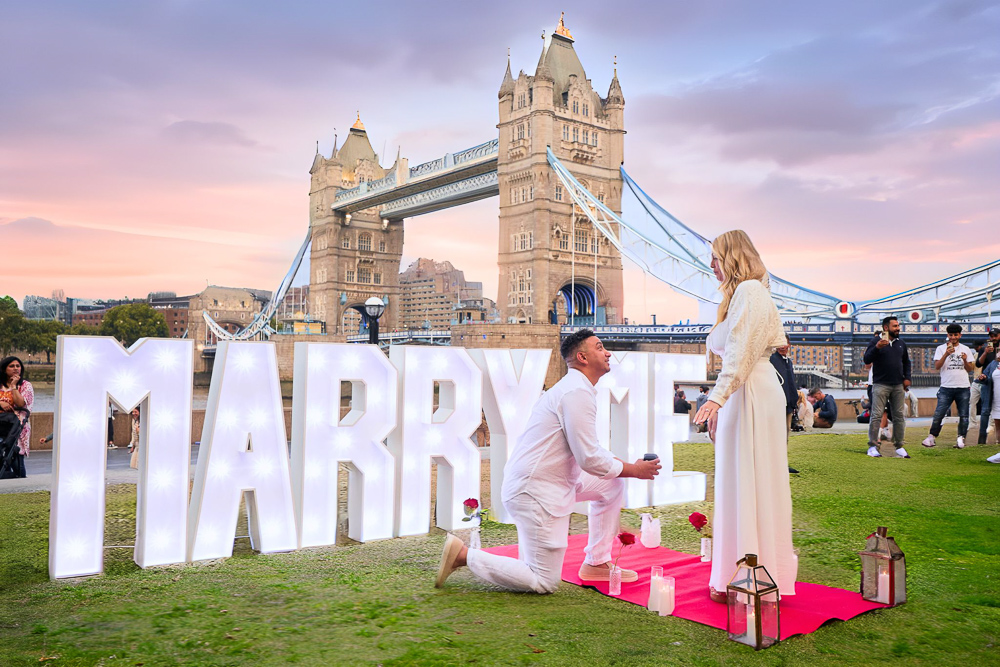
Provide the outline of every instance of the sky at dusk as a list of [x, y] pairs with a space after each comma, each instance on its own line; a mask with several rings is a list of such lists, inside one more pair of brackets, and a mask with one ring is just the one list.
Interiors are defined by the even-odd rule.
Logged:
[[[586, 71], [600, 95], [607, 95], [615, 55], [626, 104], [626, 170], [662, 206], [707, 237], [738, 227], [750, 233], [772, 273], [850, 301], [879, 297], [987, 263], [1000, 256], [1000, 2], [895, 0], [806, 3], [733, 0], [706, 2], [367, 2], [5, 2], [0, 30], [0, 294], [48, 296], [56, 288], [81, 298], [141, 297], [152, 290], [192, 294], [210, 284], [274, 289], [308, 230], [308, 173], [317, 146], [328, 157], [336, 132], [343, 141], [358, 109], [385, 167], [399, 151], [414, 165], [496, 137], [497, 95], [510, 47], [512, 70], [532, 74], [542, 46], [540, 34], [554, 30], [562, 9]], [[449, 260], [496, 298], [497, 206], [496, 198], [407, 221], [403, 263], [419, 256]], [[695, 303], [632, 268], [626, 271], [626, 315], [633, 321], [696, 318]]]

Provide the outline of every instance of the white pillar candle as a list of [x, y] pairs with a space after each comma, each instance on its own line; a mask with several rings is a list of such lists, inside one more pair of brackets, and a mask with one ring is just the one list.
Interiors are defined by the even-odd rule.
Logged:
[[647, 607], [650, 611], [659, 611], [660, 607], [661, 588], [662, 582], [662, 577], [653, 576], [651, 579], [649, 595]]
[[757, 642], [757, 635], [756, 622], [755, 607], [752, 602], [746, 605], [747, 623], [747, 640], [750, 645], [756, 646]]
[[659, 594], [658, 611], [661, 616], [671, 615], [675, 608], [675, 581], [674, 577], [663, 577], [660, 583]]
[[889, 572], [887, 567], [880, 563], [879, 571], [877, 581], [877, 592], [876, 601], [881, 603], [888, 604], [889, 600], [890, 587], [889, 584]]

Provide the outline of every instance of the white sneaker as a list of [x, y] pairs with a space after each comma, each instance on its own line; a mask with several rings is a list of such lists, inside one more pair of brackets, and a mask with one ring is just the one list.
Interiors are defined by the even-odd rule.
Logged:
[[936, 440], [934, 435], [928, 435], [922, 442], [921, 444], [926, 447], [936, 447]]
[[[875, 458], [882, 457], [877, 446], [873, 446], [868, 447], [867, 456]], [[1000, 456], [1000, 454], [997, 455]]]
[[991, 463], [1000, 464], [1000, 453], [999, 453], [987, 458], [987, 461]]
[[965, 447], [965, 440], [964, 436], [958, 436], [956, 442], [955, 448], [962, 449]]
[[910, 457], [904, 448], [900, 447], [895, 450], [898, 457], [905, 458], [909, 459]]

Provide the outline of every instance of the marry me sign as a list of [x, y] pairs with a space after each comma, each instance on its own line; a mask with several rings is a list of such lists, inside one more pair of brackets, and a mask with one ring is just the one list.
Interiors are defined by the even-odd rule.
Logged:
[[[510, 521], [499, 500], [505, 462], [521, 439], [533, 405], [541, 393], [551, 357], [550, 350], [393, 346], [389, 355], [370, 345], [301, 342], [295, 344], [290, 452], [288, 447], [274, 343], [221, 341], [217, 349], [194, 480], [190, 486], [193, 340], [143, 338], [126, 351], [113, 337], [61, 336], [58, 341], [49, 563], [51, 578], [97, 575], [103, 571], [106, 449], [106, 407], [109, 399], [125, 410], [142, 405], [134, 560], [141, 568], [231, 556], [241, 500], [245, 503], [252, 545], [264, 554], [334, 544], [337, 539], [337, 475], [340, 464], [348, 466], [348, 537], [359, 542], [427, 533], [430, 528], [431, 470], [437, 464], [436, 525], [448, 531], [462, 526], [462, 500], [480, 497], [481, 459], [473, 438], [484, 413], [491, 433], [490, 468], [492, 515], [497, 521]], [[658, 453], [664, 469], [654, 481], [627, 479], [626, 508], [704, 500], [705, 474], [673, 471], [672, 443], [688, 439], [688, 416], [673, 414], [674, 382], [703, 382], [707, 368], [701, 355], [619, 352], [612, 356], [612, 369], [598, 384], [598, 431], [602, 445], [624, 460], [634, 461], [647, 452]], [[341, 415], [342, 383], [350, 383], [350, 411]]]

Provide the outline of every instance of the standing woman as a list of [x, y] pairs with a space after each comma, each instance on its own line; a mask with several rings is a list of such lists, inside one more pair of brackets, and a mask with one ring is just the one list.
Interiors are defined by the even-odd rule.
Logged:
[[139, 408], [133, 408], [130, 414], [131, 418], [130, 429], [130, 440], [128, 449], [131, 454], [130, 461], [130, 467], [134, 469], [138, 469], [138, 453], [140, 434], [140, 413]]
[[13, 458], [13, 467], [17, 477], [26, 477], [24, 458], [29, 455], [30, 447], [30, 424], [27, 419], [33, 407], [33, 389], [31, 383], [24, 378], [24, 368], [20, 358], [9, 356], [0, 360], [0, 411], [14, 412], [19, 415], [23, 423], [23, 427], [18, 442], [18, 449]]
[[798, 563], [792, 544], [792, 511], [786, 447], [785, 398], [779, 378], [768, 359], [774, 349], [786, 343], [780, 316], [771, 298], [767, 270], [745, 231], [737, 230], [724, 233], [714, 240], [711, 266], [721, 284], [722, 299], [718, 311], [718, 322], [707, 338], [707, 348], [722, 358], [722, 368], [711, 395], [695, 417], [696, 423], [706, 423], [715, 447], [715, 498], [713, 528], [713, 547], [710, 592], [713, 601], [725, 602], [725, 590], [740, 558], [755, 553], [774, 579], [782, 596], [794, 594]]

